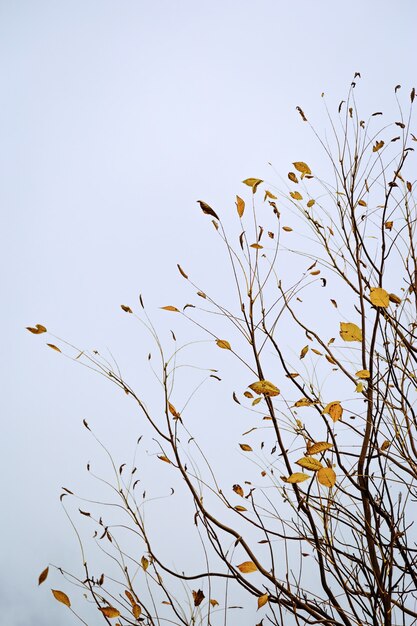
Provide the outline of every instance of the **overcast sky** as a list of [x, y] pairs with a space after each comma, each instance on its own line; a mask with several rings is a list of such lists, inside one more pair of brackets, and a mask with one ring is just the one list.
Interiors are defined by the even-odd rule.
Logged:
[[68, 626], [77, 622], [65, 608], [52, 600], [48, 587], [36, 589], [37, 574], [50, 562], [78, 567], [79, 556], [73, 534], [59, 504], [60, 487], [83, 485], [85, 463], [95, 452], [80, 423], [84, 417], [99, 427], [100, 433], [118, 445], [114, 421], [133, 426], [132, 410], [110, 386], [46, 348], [44, 338], [31, 336], [24, 327], [38, 323], [82, 347], [111, 348], [121, 362], [136, 353], [138, 373], [146, 350], [138, 333], [125, 320], [119, 304], [136, 305], [140, 291], [159, 320], [158, 306], [177, 303], [180, 278], [176, 269], [177, 261], [208, 281], [220, 275], [207, 233], [207, 222], [195, 201], [202, 198], [220, 211], [233, 206], [235, 194], [242, 192], [241, 180], [251, 175], [275, 182], [269, 163], [283, 173], [291, 162], [310, 154], [309, 140], [294, 107], [300, 105], [322, 124], [320, 95], [323, 90], [333, 102], [343, 98], [355, 71], [361, 71], [360, 101], [367, 112], [392, 105], [392, 88], [399, 82], [409, 90], [415, 81], [417, 5], [414, 1], [352, 0], [348, 3], [300, 0], [294, 4], [277, 0], [148, 0], [0, 0], [0, 177], [2, 305], [2, 486], [0, 603], [1, 621], [9, 626]]

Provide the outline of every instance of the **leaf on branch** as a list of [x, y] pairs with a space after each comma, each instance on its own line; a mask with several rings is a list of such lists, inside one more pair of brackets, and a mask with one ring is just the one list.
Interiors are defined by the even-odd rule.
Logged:
[[288, 232], [292, 232], [294, 230], [290, 227], [288, 226], [284, 226], [282, 227], [284, 231]]
[[49, 566], [43, 570], [39, 576], [38, 581], [38, 585], [40, 585], [47, 579], [49, 571]]
[[394, 303], [396, 304], [400, 304], [402, 299], [395, 294], [391, 293], [389, 295], [389, 301]]
[[206, 203], [204, 201], [198, 200], [196, 201], [199, 203], [202, 210], [204, 214], [207, 214], [215, 218], [220, 221], [220, 219], [213, 209]]
[[307, 398], [304, 397], [299, 400], [295, 402], [294, 407], [299, 407], [310, 406], [314, 403]]
[[300, 115], [303, 121], [307, 122], [307, 119], [302, 109], [298, 106], [297, 105], [296, 109]]
[[202, 590], [200, 588], [198, 591], [194, 591], [193, 589], [192, 593], [194, 601], [194, 606], [198, 607], [201, 603], [204, 600], [205, 596]]
[[121, 304], [123, 305], [120, 305], [122, 310], [125, 312], [132, 314], [133, 312], [131, 308], [129, 306], [125, 305]]
[[319, 483], [328, 488], [333, 487], [336, 483], [336, 475], [333, 469], [328, 467], [322, 467], [317, 473], [317, 478]]
[[243, 216], [245, 208], [245, 203], [243, 199], [237, 195], [236, 196], [236, 205], [238, 214], [240, 218]]
[[159, 307], [163, 310], [175, 312], [181, 312], [175, 306], [167, 305], [168, 306]]
[[332, 420], [335, 422], [341, 419], [343, 413], [343, 409], [340, 403], [340, 401], [333, 401], [326, 405], [326, 406], [322, 412], [322, 414], [329, 414]]
[[384, 226], [387, 230], [391, 231], [393, 227], [393, 221], [386, 221], [384, 225]]
[[137, 604], [135, 603], [132, 607], [132, 612], [135, 619], [138, 619], [140, 616], [142, 611], [141, 607]]
[[314, 199], [310, 199], [307, 203], [307, 207], [310, 208], [315, 204], [315, 200]]
[[253, 450], [250, 445], [244, 443], [240, 443], [239, 445], [242, 450], [246, 452], [250, 452], [253, 451]]
[[381, 451], [385, 451], [386, 450], [390, 447], [391, 443], [389, 440], [384, 440], [384, 441], [381, 446]]
[[355, 391], [356, 393], [360, 393], [362, 392], [364, 388], [364, 384], [361, 382], [359, 382], [356, 386]]
[[249, 388], [253, 390], [258, 395], [264, 394], [266, 396], [271, 397], [276, 396], [280, 394], [280, 390], [276, 386], [270, 382], [266, 380], [260, 380], [249, 385]]
[[297, 184], [299, 182], [297, 177], [295, 173], [291, 171], [291, 172], [288, 173], [288, 178], [293, 182]]
[[242, 181], [242, 182], [252, 188], [253, 195], [254, 193], [255, 195], [258, 186], [263, 182], [263, 180], [255, 178], [248, 178]]
[[302, 162], [293, 162], [295, 169], [301, 173], [301, 179], [303, 179], [305, 175], [311, 175], [312, 173], [309, 167], [306, 163]]
[[211, 605], [212, 606], [214, 607], [219, 605], [219, 602], [215, 599], [210, 599], [209, 601]]
[[308, 446], [307, 445], [307, 450], [306, 454], [311, 455], [319, 454], [320, 453], [332, 448], [333, 447], [331, 443], [325, 442], [317, 442], [313, 444]]
[[149, 565], [149, 560], [144, 556], [142, 556], [141, 560], [141, 564], [144, 571], [146, 571]]
[[179, 264], [177, 264], [177, 267], [181, 275], [186, 279], [188, 279], [188, 275], [187, 275]]
[[290, 196], [295, 200], [297, 200], [301, 201], [303, 198], [301, 194], [297, 191], [292, 191], [294, 192], [290, 192]]
[[135, 604], [135, 600], [132, 594], [129, 590], [125, 590], [125, 594], [129, 600], [132, 606]]
[[264, 203], [266, 199], [269, 198], [273, 200], [277, 199], [277, 196], [276, 196], [269, 191], [267, 190], [265, 190], [264, 201]]
[[245, 507], [240, 505], [236, 505], [234, 508], [236, 511], [241, 512], [245, 512], [247, 511], [247, 507], [246, 509]]
[[297, 472], [296, 473], [292, 473], [288, 478], [282, 477], [281, 477], [284, 482], [292, 484], [296, 484], [301, 483], [311, 478], [308, 474]]
[[356, 324], [348, 322], [349, 323], [341, 322], [340, 325], [340, 334], [341, 338], [345, 341], [358, 341], [358, 342], [362, 341], [362, 331]]
[[389, 294], [385, 289], [377, 287], [372, 287], [370, 290], [370, 297], [371, 303], [375, 306], [385, 308], [389, 306]]
[[366, 379], [370, 378], [370, 374], [369, 370], [366, 369], [362, 369], [362, 370], [357, 371], [355, 375], [358, 378], [362, 379]]
[[234, 486], [233, 484], [233, 491], [238, 495], [241, 497], [244, 497], [244, 492], [242, 488], [239, 484], [235, 484]]
[[250, 561], [246, 561], [238, 565], [237, 566], [237, 567], [241, 573], [248, 574], [248, 573], [252, 573], [256, 571], [258, 571], [258, 569], [254, 562]]
[[300, 353], [300, 357], [298, 358], [303, 359], [305, 357], [309, 350], [309, 345], [307, 345], [303, 347]]
[[263, 246], [257, 243], [254, 243], [250, 245], [251, 248], [258, 249], [263, 249]]
[[52, 349], [60, 353], [62, 352], [60, 348], [59, 349], [56, 345], [48, 343], [46, 345]]
[[296, 464], [306, 469], [314, 471], [317, 471], [323, 467], [322, 463], [316, 459], [314, 458], [303, 457], [297, 461], [296, 460]]
[[259, 398], [255, 398], [252, 403], [252, 406], [256, 406], [258, 404], [262, 401], [262, 397], [257, 397]]
[[106, 606], [108, 607], [99, 607], [98, 610], [105, 616], [109, 618], [112, 618], [119, 617], [121, 614], [119, 610], [111, 606]]
[[227, 340], [217, 339], [216, 342], [217, 346], [220, 348], [224, 349], [231, 350], [231, 346], [229, 342]]
[[258, 597], [257, 603], [258, 605], [258, 609], [262, 608], [267, 603], [269, 599], [269, 595], [267, 593]]
[[364, 200], [360, 199], [358, 202], [358, 205], [364, 207], [368, 206], [367, 205], [367, 204]]
[[158, 455], [158, 458], [162, 461], [167, 462], [165, 463], [171, 464], [171, 462], [168, 457], [167, 457], [164, 455]]
[[174, 418], [174, 419], [178, 419], [182, 416], [180, 414], [171, 403], [168, 402], [168, 409], [171, 414]]
[[377, 141], [373, 147], [373, 152], [376, 152], [380, 150], [384, 145], [384, 141], [380, 140], [382, 141]]
[[62, 603], [68, 607], [69, 608], [71, 607], [71, 603], [69, 597], [63, 592], [59, 590], [50, 589], [54, 597], [58, 602]]
[[26, 327], [26, 329], [30, 332], [34, 334], [39, 334], [47, 332], [47, 331], [46, 327], [40, 324], [36, 324], [36, 326], [34, 327]]

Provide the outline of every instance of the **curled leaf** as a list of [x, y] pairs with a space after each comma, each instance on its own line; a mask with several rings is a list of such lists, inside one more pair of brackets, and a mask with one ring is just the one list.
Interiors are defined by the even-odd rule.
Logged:
[[34, 334], [39, 334], [47, 332], [47, 331], [46, 327], [40, 324], [36, 324], [35, 327], [26, 327], [26, 329], [30, 332]]
[[322, 412], [322, 414], [329, 414], [332, 420], [335, 422], [341, 419], [343, 412], [343, 408], [340, 403], [340, 401], [335, 401], [328, 403]]
[[202, 210], [204, 214], [207, 214], [215, 218], [220, 221], [220, 219], [213, 209], [205, 202], [200, 200], [197, 200], [198, 204], [199, 203]]
[[307, 454], [310, 455], [318, 454], [332, 448], [332, 444], [331, 444], [327, 442], [317, 442], [307, 447]]
[[288, 173], [288, 177], [292, 182], [297, 183], [299, 182], [297, 177], [295, 173], [291, 171], [291, 172]]
[[201, 603], [204, 600], [205, 596], [202, 590], [200, 588], [198, 591], [194, 591], [193, 589], [192, 593], [194, 601], [194, 606], [198, 607]]
[[302, 162], [294, 162], [293, 164], [296, 170], [300, 172], [301, 174], [301, 178], [304, 178], [305, 175], [311, 175], [312, 173], [309, 167], [306, 163]]
[[236, 196], [236, 205], [238, 214], [240, 218], [243, 216], [245, 208], [245, 203], [243, 199], [237, 195]]
[[131, 308], [129, 306], [121, 304], [121, 309], [125, 312], [132, 314], [133, 312]]
[[175, 312], [181, 312], [175, 306], [167, 305], [168, 306], [159, 307], [163, 310]]
[[62, 352], [57, 346], [53, 344], [47, 343], [47, 346], [56, 351], [60, 353]]
[[258, 605], [258, 609], [262, 608], [268, 601], [269, 600], [269, 596], [267, 593], [258, 597], [257, 603]]
[[251, 187], [252, 189], [253, 194], [255, 194], [258, 186], [263, 182], [263, 180], [255, 178], [248, 178], [242, 181], [242, 182], [247, 185]]

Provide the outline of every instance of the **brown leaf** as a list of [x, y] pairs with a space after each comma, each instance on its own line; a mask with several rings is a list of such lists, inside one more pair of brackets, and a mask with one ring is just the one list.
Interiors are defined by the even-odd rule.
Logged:
[[303, 198], [301, 194], [297, 191], [292, 191], [294, 192], [290, 192], [290, 196], [295, 200], [297, 200], [301, 201]]
[[112, 618], [119, 617], [121, 614], [119, 610], [111, 606], [106, 606], [108, 607], [102, 607], [97, 609], [103, 614], [103, 615], [109, 618]]
[[133, 312], [131, 308], [129, 306], [121, 304], [121, 309], [125, 312], [132, 314]]
[[241, 573], [248, 574], [248, 573], [252, 573], [258, 570], [258, 569], [254, 562], [250, 561], [246, 561], [238, 565], [237, 566], [237, 567]]
[[219, 605], [219, 602], [215, 599], [210, 599], [210, 604], [214, 607]]
[[282, 229], [287, 232], [291, 232], [294, 230], [291, 227], [287, 226], [283, 226]]
[[384, 141], [380, 140], [382, 141], [377, 141], [373, 147], [373, 152], [376, 152], [380, 150], [384, 145]]
[[277, 199], [277, 196], [276, 196], [269, 191], [267, 190], [265, 190], [264, 201], [264, 203], [266, 199], [269, 198], [273, 200]]
[[253, 450], [250, 445], [244, 443], [240, 443], [239, 445], [242, 450], [248, 452], [254, 451]]
[[179, 264], [177, 264], [177, 267], [181, 275], [186, 279], [188, 279], [188, 275], [187, 275]]
[[383, 451], [387, 450], [390, 447], [391, 443], [389, 440], [384, 440], [384, 442], [382, 444], [380, 449]]
[[132, 612], [135, 619], [138, 619], [140, 616], [142, 611], [141, 607], [137, 604], [135, 603], [132, 607]]
[[310, 208], [315, 204], [315, 200], [314, 199], [310, 199], [307, 203], [307, 207]]
[[243, 506], [239, 505], [237, 505], [233, 508], [237, 511], [240, 512], [246, 512], [247, 510], [247, 508]]
[[57, 346], [53, 344], [47, 343], [46, 345], [52, 349], [60, 353], [62, 352]]
[[181, 312], [175, 306], [167, 305], [168, 306], [159, 307], [163, 310], [175, 312]]
[[386, 229], [391, 231], [393, 227], [393, 221], [386, 221], [384, 225]]
[[163, 461], [167, 463], [171, 464], [171, 460], [170, 462], [169, 458], [164, 455], [158, 455], [158, 458]]
[[307, 345], [303, 347], [300, 353], [300, 357], [298, 358], [303, 359], [305, 357], [309, 350], [309, 345]]
[[288, 177], [292, 182], [297, 183], [299, 182], [297, 177], [295, 173], [291, 171], [291, 172], [288, 173]]
[[397, 294], [391, 293], [389, 295], [389, 301], [394, 303], [396, 304], [400, 304], [401, 302], [401, 298], [396, 295]]
[[233, 491], [239, 495], [240, 497], [244, 497], [244, 492], [242, 488], [239, 484], [235, 484], [234, 486], [233, 484]]
[[34, 327], [26, 327], [27, 330], [34, 334], [39, 334], [47, 332], [47, 331], [46, 327], [40, 324], [36, 324], [36, 326]]
[[69, 608], [71, 607], [71, 603], [69, 597], [63, 592], [59, 590], [50, 589], [53, 595], [58, 602], [62, 603], [68, 607]]
[[204, 214], [207, 214], [215, 218], [220, 221], [220, 219], [213, 209], [206, 203], [204, 201], [198, 200], [196, 201], [199, 203], [202, 210]]
[[43, 570], [39, 576], [38, 581], [38, 585], [40, 585], [47, 579], [49, 571], [49, 566]]
[[180, 414], [171, 403], [168, 402], [168, 409], [171, 414], [175, 419], [179, 419], [181, 416]]
[[201, 603], [204, 600], [205, 596], [202, 590], [200, 589], [197, 591], [192, 591], [194, 602], [194, 606], [198, 607]]
[[238, 214], [240, 218], [243, 216], [245, 208], [245, 203], [243, 199], [237, 195], [236, 196], [236, 205]]

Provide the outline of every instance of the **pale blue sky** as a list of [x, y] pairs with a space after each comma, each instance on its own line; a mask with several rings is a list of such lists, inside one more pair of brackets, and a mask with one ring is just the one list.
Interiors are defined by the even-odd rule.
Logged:
[[320, 94], [324, 90], [333, 102], [343, 98], [355, 70], [362, 72], [361, 100], [368, 113], [390, 102], [394, 84], [401, 83], [409, 90], [415, 81], [417, 5], [414, 1], [288, 2], [279, 1], [113, 0], [0, 0], [0, 191], [3, 304], [2, 309], [2, 378], [1, 411], [3, 426], [0, 606], [2, 621], [10, 626], [74, 624], [76, 619], [51, 599], [48, 588], [36, 590], [36, 576], [49, 561], [75, 567], [80, 562], [71, 530], [58, 504], [60, 485], [83, 485], [85, 463], [94, 453], [79, 424], [83, 416], [100, 425], [101, 432], [113, 437], [114, 414], [121, 421], [134, 419], [109, 386], [44, 348], [43, 338], [29, 336], [24, 326], [42, 322], [58, 334], [87, 347], [110, 347], [119, 358], [136, 353], [139, 372], [144, 349], [139, 334], [133, 335], [118, 307], [123, 302], [134, 305], [142, 291], [151, 308], [174, 302], [178, 295], [177, 261], [210, 281], [215, 263], [205, 221], [195, 201], [202, 198], [218, 210], [232, 205], [242, 179], [252, 175], [275, 182], [268, 161], [285, 173], [289, 163], [312, 150], [294, 107], [299, 104], [322, 124]]

